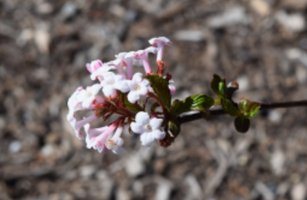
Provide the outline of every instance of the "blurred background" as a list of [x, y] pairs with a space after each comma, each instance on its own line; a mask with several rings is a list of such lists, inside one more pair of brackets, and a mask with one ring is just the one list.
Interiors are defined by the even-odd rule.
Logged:
[[93, 150], [86, 149], [84, 142], [76, 139], [70, 126], [66, 120], [68, 98], [78, 86], [86, 86], [92, 84], [84, 64], [96, 59], [111, 61], [118, 52], [147, 48], [150, 37], [167, 36], [176, 46], [165, 50], [164, 59], [177, 87], [175, 98], [183, 98], [189, 95], [199, 93], [214, 95], [209, 85], [214, 72], [231, 81], [238, 81], [241, 87], [235, 98], [243, 97], [264, 103], [307, 99], [307, 42], [306, 33], [307, 0], [171, 0], [167, 1], [157, 0], [98, 0], [94, 1], [80, 0], [0, 0], [0, 196], [1, 200], [17, 199], [38, 200], [72, 200], [101, 199], [128, 200], [149, 199], [158, 200], [179, 199], [190, 200], [249, 199], [262, 200], [285, 199], [306, 200], [307, 178], [307, 128], [306, 124], [307, 108], [278, 109], [261, 113], [253, 118], [250, 130], [245, 135], [235, 131], [231, 117], [219, 116], [210, 121], [199, 120], [183, 125], [181, 133], [173, 145], [168, 148], [159, 147], [157, 141], [149, 150], [141, 145], [138, 137], [125, 133], [125, 145], [128, 155], [118, 156], [111, 153], [101, 154]]

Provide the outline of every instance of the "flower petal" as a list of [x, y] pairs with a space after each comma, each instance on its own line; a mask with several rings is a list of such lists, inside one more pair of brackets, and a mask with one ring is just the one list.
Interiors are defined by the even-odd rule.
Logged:
[[113, 153], [118, 155], [122, 155], [126, 153], [126, 150], [120, 146], [116, 146], [112, 151]]
[[133, 104], [138, 100], [139, 100], [140, 96], [138, 93], [139, 92], [133, 91], [131, 91], [129, 92], [127, 98], [128, 96], [128, 101]]
[[145, 133], [141, 135], [140, 138], [140, 139], [142, 143], [142, 145], [149, 147], [150, 147], [151, 143], [155, 140], [154, 135], [150, 133]]
[[127, 59], [130, 58], [134, 58], [135, 56], [135, 51], [131, 51], [127, 53], [123, 56]]
[[132, 131], [135, 133], [140, 133], [140, 134], [144, 132], [142, 126], [141, 126], [138, 124], [134, 122], [132, 122], [130, 126]]
[[141, 82], [143, 78], [143, 74], [138, 72], [139, 73], [135, 73], [133, 77], [133, 82], [140, 83], [141, 83]]
[[153, 118], [151, 119], [150, 120], [149, 125], [151, 126], [153, 130], [160, 128], [163, 121], [163, 119]]
[[128, 85], [126, 81], [119, 81], [115, 83], [114, 86], [117, 90], [119, 90], [124, 93], [125, 93], [130, 91], [130, 87]]
[[99, 84], [95, 84], [90, 87], [87, 87], [87, 91], [91, 93], [93, 95], [95, 95], [100, 91], [101, 87]]
[[163, 139], [165, 136], [165, 132], [164, 131], [156, 130], [152, 132], [152, 134], [154, 138], [160, 140], [158, 139]]
[[140, 89], [136, 92], [140, 95], [147, 95], [149, 90], [148, 91], [148, 87], [143, 85], [140, 85]]
[[85, 98], [87, 99], [83, 100], [82, 105], [82, 107], [86, 108], [90, 108], [90, 107], [93, 102], [94, 98]]
[[85, 90], [81, 90], [83, 91], [80, 91], [76, 97], [76, 99], [80, 102], [81, 102], [85, 99], [87, 98], [87, 92]]
[[114, 142], [115, 142], [117, 146], [122, 146], [124, 142], [125, 141], [121, 138], [117, 138]]
[[104, 87], [103, 90], [104, 95], [108, 97], [112, 95], [114, 91], [114, 87], [110, 85], [108, 85]]
[[156, 54], [158, 50], [158, 48], [150, 46], [151, 47], [146, 48], [144, 51], [148, 52], [146, 53], [150, 52]]
[[148, 125], [150, 120], [149, 115], [147, 112], [141, 112], [143, 111], [139, 112], [138, 112], [135, 119], [136, 119], [136, 122], [141, 125]]

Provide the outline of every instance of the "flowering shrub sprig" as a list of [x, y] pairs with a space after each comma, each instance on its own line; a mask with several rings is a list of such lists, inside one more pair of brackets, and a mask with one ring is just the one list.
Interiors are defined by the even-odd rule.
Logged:
[[[122, 154], [126, 152], [123, 147], [124, 141], [121, 135], [125, 126], [129, 126], [129, 131], [140, 135], [141, 144], [149, 148], [155, 140], [159, 140], [160, 145], [165, 147], [169, 146], [173, 142], [180, 132], [180, 126], [184, 121], [181, 114], [191, 111], [198, 111], [202, 118], [209, 119], [211, 111], [209, 108], [220, 105], [225, 113], [235, 117], [235, 126], [239, 132], [247, 132], [249, 125], [249, 118], [257, 114], [260, 108], [260, 104], [243, 99], [237, 104], [232, 99], [232, 95], [238, 88], [238, 83], [232, 82], [226, 87], [225, 79], [221, 79], [218, 75], [214, 75], [211, 86], [218, 97], [214, 98], [204, 94], [198, 94], [190, 96], [182, 100], [175, 100], [171, 103], [171, 98], [176, 90], [172, 77], [169, 73], [165, 73], [166, 65], [163, 60], [163, 54], [165, 46], [173, 46], [172, 42], [165, 37], [159, 37], [148, 40], [151, 46], [143, 50], [119, 53], [115, 60], [105, 63], [99, 60], [93, 61], [85, 66], [90, 73], [90, 78], [99, 82], [85, 88], [79, 87], [71, 96], [68, 101], [69, 112], [67, 116], [67, 119], [73, 128], [77, 138], [81, 139], [85, 139], [87, 148], [92, 148], [100, 152], [105, 152], [107, 149], [116, 154]], [[74, 113], [81, 110], [89, 110], [93, 111], [92, 115], [77, 120]], [[157, 69], [152, 68], [149, 62], [148, 55], [150, 53], [157, 54], [156, 65], [157, 63]], [[133, 75], [133, 66], [137, 63], [141, 63], [145, 71], [145, 75], [138, 72]], [[89, 123], [97, 119], [102, 119], [103, 126], [99, 128], [91, 128]], [[83, 126], [84, 132], [80, 131]]]

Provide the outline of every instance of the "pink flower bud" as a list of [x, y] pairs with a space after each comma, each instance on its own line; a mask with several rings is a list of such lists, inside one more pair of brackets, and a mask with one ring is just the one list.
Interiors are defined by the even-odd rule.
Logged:
[[150, 64], [148, 58], [148, 53], [150, 52], [156, 54], [157, 52], [157, 48], [153, 47], [149, 47], [144, 50], [140, 50], [135, 53], [135, 58], [141, 60], [146, 73], [147, 74], [151, 74], [152, 72]]
[[121, 59], [124, 64], [124, 65], [126, 68], [127, 74], [127, 78], [131, 80], [133, 75], [133, 65], [135, 58], [135, 52], [133, 51], [129, 52], [124, 52], [120, 53], [117, 55], [115, 56], [120, 59]]
[[149, 40], [150, 45], [151, 45], [158, 48], [157, 59], [157, 61], [162, 61], [163, 53], [165, 45], [166, 46], [173, 46], [173, 44], [168, 38], [164, 37], [159, 37], [157, 38], [153, 38]]
[[96, 60], [92, 61], [90, 64], [88, 63], [87, 62], [86, 67], [90, 73], [92, 73], [99, 69], [99, 68], [103, 66], [103, 64], [101, 60]]
[[100, 153], [106, 149], [105, 144], [110, 134], [116, 129], [116, 125], [114, 124], [109, 125], [111, 126], [107, 126], [100, 128], [94, 129], [90, 129], [90, 125], [88, 124], [85, 125], [86, 138], [87, 148], [92, 148], [99, 151]]

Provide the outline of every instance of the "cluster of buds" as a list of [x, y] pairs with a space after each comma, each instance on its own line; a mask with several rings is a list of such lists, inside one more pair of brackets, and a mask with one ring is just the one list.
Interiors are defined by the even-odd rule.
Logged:
[[[87, 148], [92, 148], [100, 152], [104, 152], [108, 149], [117, 154], [121, 154], [125, 153], [123, 146], [122, 132], [125, 126], [129, 126], [129, 130], [136, 134], [140, 134], [140, 139], [143, 145], [149, 147], [154, 140], [162, 140], [169, 137], [168, 125], [170, 118], [169, 109], [164, 105], [165, 103], [159, 92], [160, 83], [165, 83], [167, 88], [165, 96], [174, 94], [175, 88], [170, 74], [163, 75], [166, 65], [162, 60], [164, 48], [173, 45], [170, 40], [164, 37], [159, 37], [148, 40], [151, 46], [143, 50], [119, 53], [115, 60], [105, 63], [99, 60], [95, 60], [85, 66], [90, 73], [90, 77], [93, 81], [97, 80], [95, 84], [85, 87], [87, 88], [80, 87], [72, 94], [68, 101], [69, 112], [67, 116], [67, 119], [73, 128], [77, 138], [81, 139], [85, 139]], [[153, 73], [148, 57], [149, 53], [157, 54], [157, 73]], [[74, 113], [81, 110], [89, 110], [93, 111], [92, 115], [77, 120]], [[97, 119], [102, 119], [105, 126], [98, 128], [91, 128], [89, 123]], [[146, 75], [139, 73], [134, 73], [133, 66], [141, 64], [144, 68]], [[157, 102], [151, 104], [151, 109], [147, 108], [149, 104], [148, 101], [151, 98]], [[163, 111], [155, 109], [160, 106]], [[110, 123], [106, 124], [107, 119]]]

